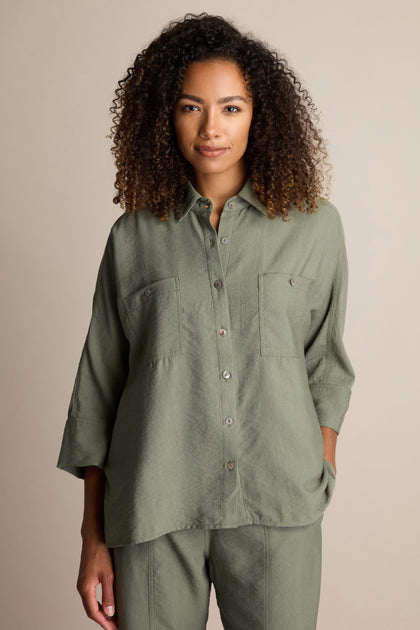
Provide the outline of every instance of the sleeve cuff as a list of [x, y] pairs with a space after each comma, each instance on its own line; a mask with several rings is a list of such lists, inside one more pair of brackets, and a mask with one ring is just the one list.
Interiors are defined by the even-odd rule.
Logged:
[[103, 469], [108, 449], [108, 437], [103, 423], [99, 422], [82, 420], [75, 418], [68, 418], [65, 425], [61, 447], [56, 467], [70, 473], [80, 479], [84, 479], [84, 467], [92, 465], [97, 466]]
[[322, 394], [318, 398], [315, 391], [313, 393], [313, 399], [320, 426], [330, 427], [339, 435], [344, 418], [349, 406], [351, 394], [351, 390], [347, 388], [328, 386], [322, 386]]

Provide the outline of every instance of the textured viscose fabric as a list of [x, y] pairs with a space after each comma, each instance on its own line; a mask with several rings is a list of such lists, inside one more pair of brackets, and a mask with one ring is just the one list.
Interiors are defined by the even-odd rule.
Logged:
[[320, 594], [322, 562], [322, 516], [316, 521], [306, 526], [282, 527], [250, 525], [229, 529], [176, 530], [150, 541], [111, 549], [114, 569], [114, 585], [118, 630], [147, 630], [158, 629], [207, 630], [211, 584], [213, 585], [224, 630], [316, 630]]
[[150, 540], [171, 531], [193, 528], [228, 528], [250, 524], [285, 526], [306, 525], [318, 519], [330, 502], [336, 480], [332, 464], [323, 458], [322, 425], [339, 432], [348, 406], [355, 375], [343, 342], [348, 282], [348, 267], [342, 219], [335, 205], [318, 197], [318, 211], [309, 215], [292, 206], [289, 221], [270, 219], [247, 181], [240, 192], [225, 202], [217, 232], [210, 222], [211, 200], [202, 198], [189, 181], [181, 215], [163, 222], [146, 210], [121, 215], [111, 227], [98, 272], [92, 307], [92, 313], [72, 392], [57, 467], [83, 479], [85, 465], [96, 465], [105, 471], [104, 526], [106, 545], [114, 547]]

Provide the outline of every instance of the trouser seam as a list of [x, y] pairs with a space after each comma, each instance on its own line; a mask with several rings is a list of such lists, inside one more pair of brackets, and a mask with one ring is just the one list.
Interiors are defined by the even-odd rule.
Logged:
[[264, 607], [263, 630], [268, 630], [268, 604], [269, 582], [269, 538], [268, 527], [263, 525], [264, 545]]
[[148, 566], [149, 570], [148, 579], [148, 602], [149, 626], [150, 630], [155, 630], [154, 600], [154, 540], [148, 542]]

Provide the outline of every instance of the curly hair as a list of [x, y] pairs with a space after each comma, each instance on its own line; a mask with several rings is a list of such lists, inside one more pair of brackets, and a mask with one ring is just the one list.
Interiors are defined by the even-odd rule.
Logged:
[[[181, 89], [185, 70], [194, 61], [221, 59], [235, 62], [241, 70], [252, 95], [253, 113], [245, 156], [246, 164], [254, 193], [265, 206], [270, 219], [280, 215], [288, 222], [288, 211], [292, 203], [302, 212], [312, 213], [317, 210], [316, 197], [323, 195], [328, 198], [331, 166], [327, 160], [327, 152], [318, 127], [319, 115], [307, 91], [287, 61], [263, 42], [240, 32], [233, 24], [220, 16], [211, 16], [204, 12], [198, 15], [188, 13], [181, 19], [171, 21], [149, 45], [137, 55], [133, 65], [118, 84], [110, 111], [113, 116], [110, 138], [117, 171], [114, 185], [118, 192], [112, 201], [130, 213], [147, 209], [163, 221], [168, 220], [171, 208], [177, 217], [184, 198], [186, 181], [192, 177], [192, 167], [182, 155], [177, 142], [173, 121], [173, 108]], [[326, 178], [328, 182], [327, 190], [322, 186]]]

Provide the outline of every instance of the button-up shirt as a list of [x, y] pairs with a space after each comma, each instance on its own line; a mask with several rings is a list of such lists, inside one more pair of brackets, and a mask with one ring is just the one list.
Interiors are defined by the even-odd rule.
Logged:
[[329, 504], [336, 481], [333, 465], [324, 458], [321, 425], [339, 432], [348, 406], [355, 375], [343, 343], [348, 280], [348, 266], [342, 220], [336, 206], [319, 197], [317, 211], [308, 215], [291, 206], [288, 221], [271, 217], [253, 192], [249, 178], [241, 190], [224, 203], [217, 232], [209, 219], [214, 205], [188, 182], [180, 216], [163, 221], [146, 210], [120, 215], [111, 227], [97, 275], [90, 322], [72, 391], [57, 467], [84, 479], [84, 466], [95, 465], [105, 470], [104, 533], [108, 548], [150, 540], [174, 530], [197, 528], [230, 528], [244, 525], [301, 526], [315, 521]]

